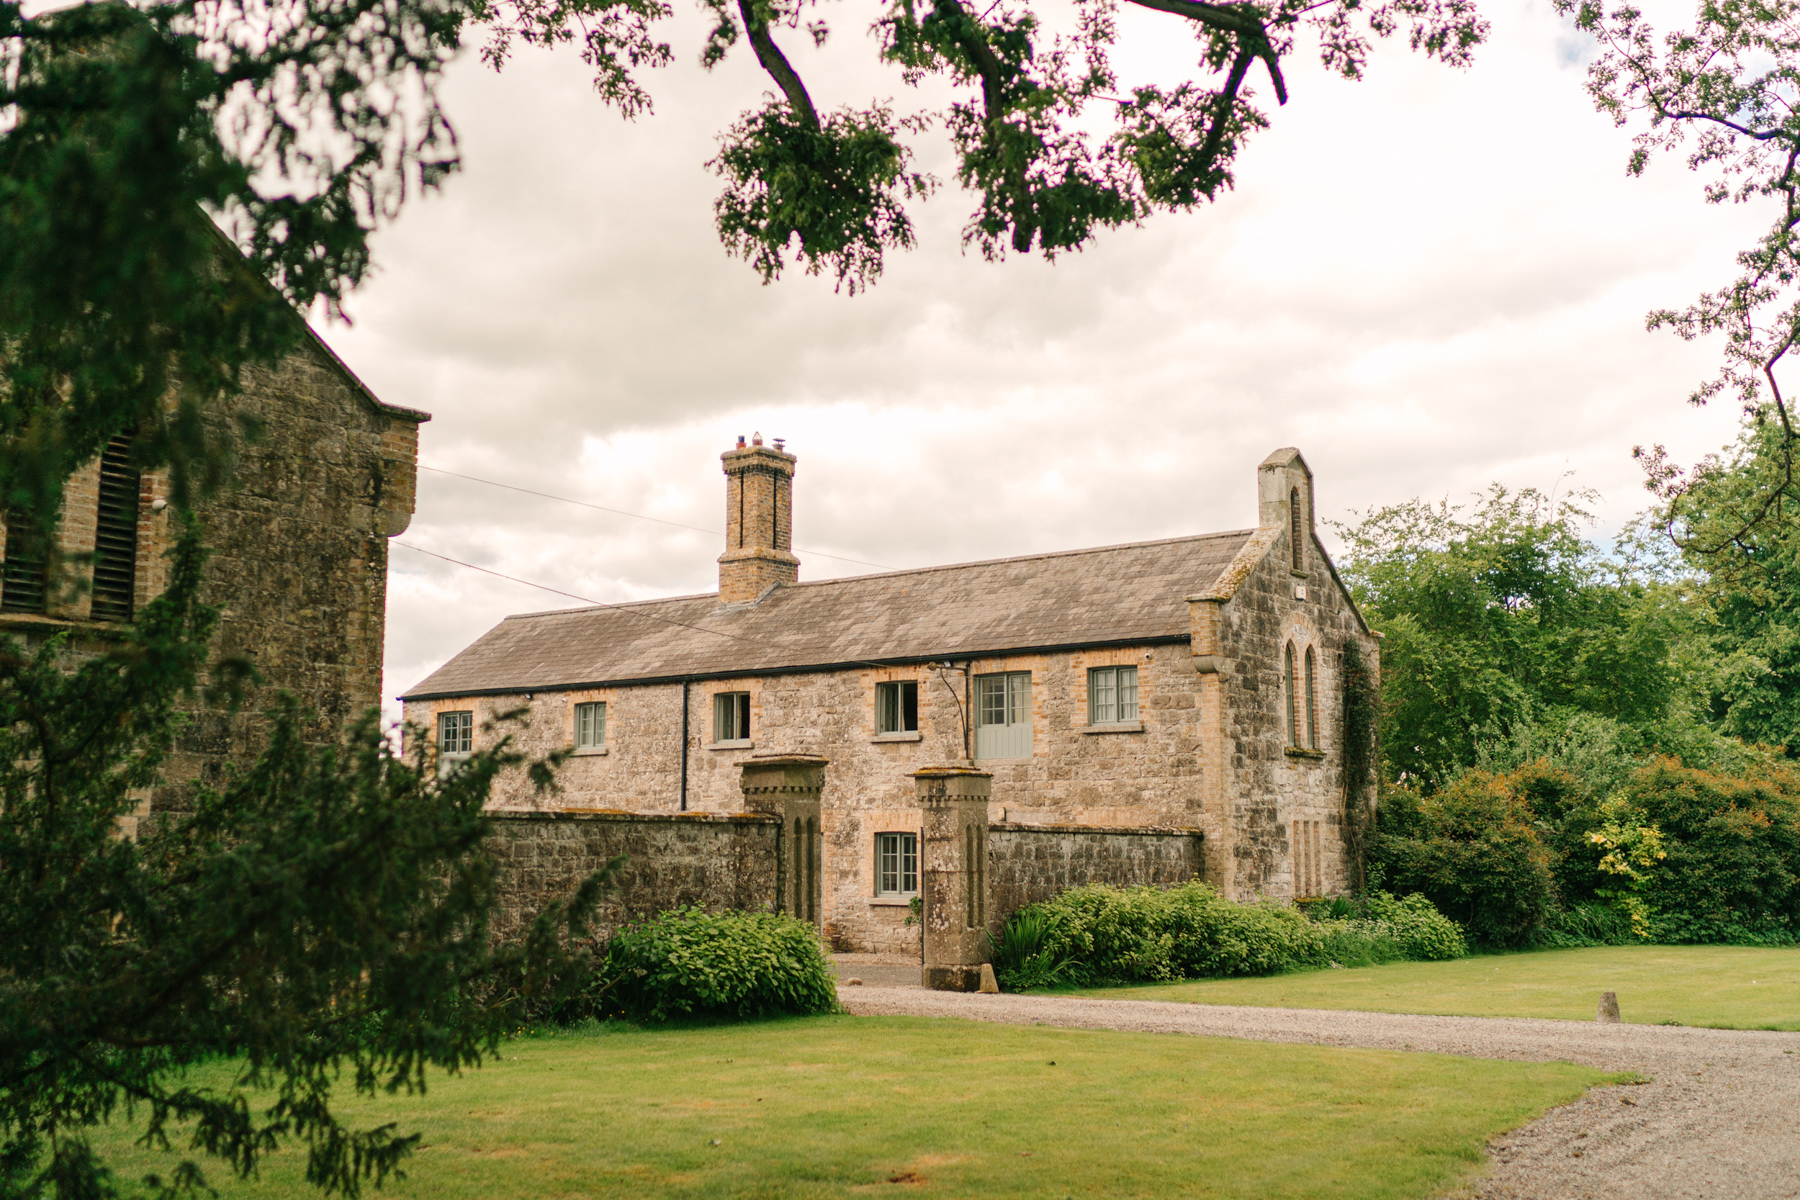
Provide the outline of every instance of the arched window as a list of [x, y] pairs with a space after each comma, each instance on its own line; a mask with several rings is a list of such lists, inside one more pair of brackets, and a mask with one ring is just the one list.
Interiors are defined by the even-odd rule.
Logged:
[[1299, 740], [1298, 721], [1299, 707], [1296, 688], [1294, 652], [1291, 642], [1286, 645], [1284, 652], [1284, 693], [1286, 708], [1286, 736], [1288, 745], [1297, 747], [1301, 744]]
[[1304, 665], [1305, 701], [1306, 726], [1308, 739], [1307, 744], [1310, 749], [1317, 750], [1319, 746], [1318, 730], [1316, 718], [1315, 657], [1313, 647], [1306, 648]]
[[1301, 497], [1296, 487], [1290, 491], [1290, 513], [1292, 565], [1295, 570], [1304, 570], [1303, 537], [1304, 524]]

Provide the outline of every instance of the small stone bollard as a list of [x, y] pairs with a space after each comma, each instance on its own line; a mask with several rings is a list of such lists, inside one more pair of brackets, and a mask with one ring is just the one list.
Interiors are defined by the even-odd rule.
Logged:
[[982, 963], [980, 969], [980, 980], [978, 989], [980, 993], [996, 994], [1000, 991], [992, 965], [988, 963]]
[[1621, 1019], [1619, 1007], [1615, 992], [1608, 991], [1601, 994], [1596, 1019], [1597, 1023], [1619, 1023]]

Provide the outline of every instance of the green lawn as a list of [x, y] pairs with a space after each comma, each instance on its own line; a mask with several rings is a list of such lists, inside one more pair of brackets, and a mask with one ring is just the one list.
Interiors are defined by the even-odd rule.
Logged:
[[[408, 1181], [386, 1189], [398, 1197], [778, 1197], [861, 1195], [1206, 1198], [1425, 1197], [1481, 1168], [1483, 1144], [1608, 1077], [1573, 1065], [1470, 1060], [1443, 1056], [905, 1018], [835, 1017], [673, 1031], [599, 1031], [509, 1041], [500, 1060], [468, 1076], [434, 1082], [427, 1097], [346, 1104], [363, 1124], [392, 1120], [425, 1134]], [[260, 1183], [222, 1186], [225, 1196], [299, 1196], [300, 1153], [286, 1150], [267, 1163]], [[168, 1164], [130, 1146], [128, 1130], [112, 1129], [102, 1151], [132, 1177]]]
[[1800, 1030], [1800, 948], [1775, 949], [1711, 946], [1624, 946], [1548, 951], [1480, 957], [1441, 963], [1401, 963], [1369, 968], [1316, 971], [1262, 978], [1196, 981], [1125, 988], [1084, 990], [1081, 995], [1214, 1004], [1360, 1010], [1426, 1014], [1545, 1018], [1593, 1021], [1601, 991], [1616, 991], [1624, 1021], [1754, 1029]]

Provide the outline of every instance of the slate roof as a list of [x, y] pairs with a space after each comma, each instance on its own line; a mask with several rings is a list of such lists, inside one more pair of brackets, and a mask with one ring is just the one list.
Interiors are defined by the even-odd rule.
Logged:
[[401, 697], [415, 699], [544, 690], [699, 676], [742, 675], [856, 663], [980, 657], [1003, 652], [1178, 639], [1190, 636], [1187, 596], [1209, 589], [1255, 531], [1241, 531], [779, 586], [755, 604], [720, 607], [716, 594], [510, 616]]

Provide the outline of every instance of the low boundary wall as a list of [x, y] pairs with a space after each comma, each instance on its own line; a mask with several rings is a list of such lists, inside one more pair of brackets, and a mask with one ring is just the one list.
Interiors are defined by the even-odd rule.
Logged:
[[602, 897], [592, 920], [596, 934], [604, 938], [625, 924], [687, 905], [711, 911], [738, 910], [773, 911], [777, 908], [781, 818], [763, 814], [649, 814], [585, 811], [499, 811], [487, 813], [493, 821], [492, 847], [498, 871], [494, 931], [503, 938], [519, 931], [545, 904], [570, 896], [582, 880], [622, 853], [628, 857], [615, 889]]
[[1194, 829], [1150, 827], [1121, 828], [1056, 824], [1040, 824], [990, 823], [988, 835], [989, 873], [988, 928], [996, 934], [1012, 912], [1029, 904], [1045, 901], [1070, 888], [1093, 884], [1107, 884], [1124, 887], [1146, 884], [1168, 886], [1203, 877], [1203, 833]]

